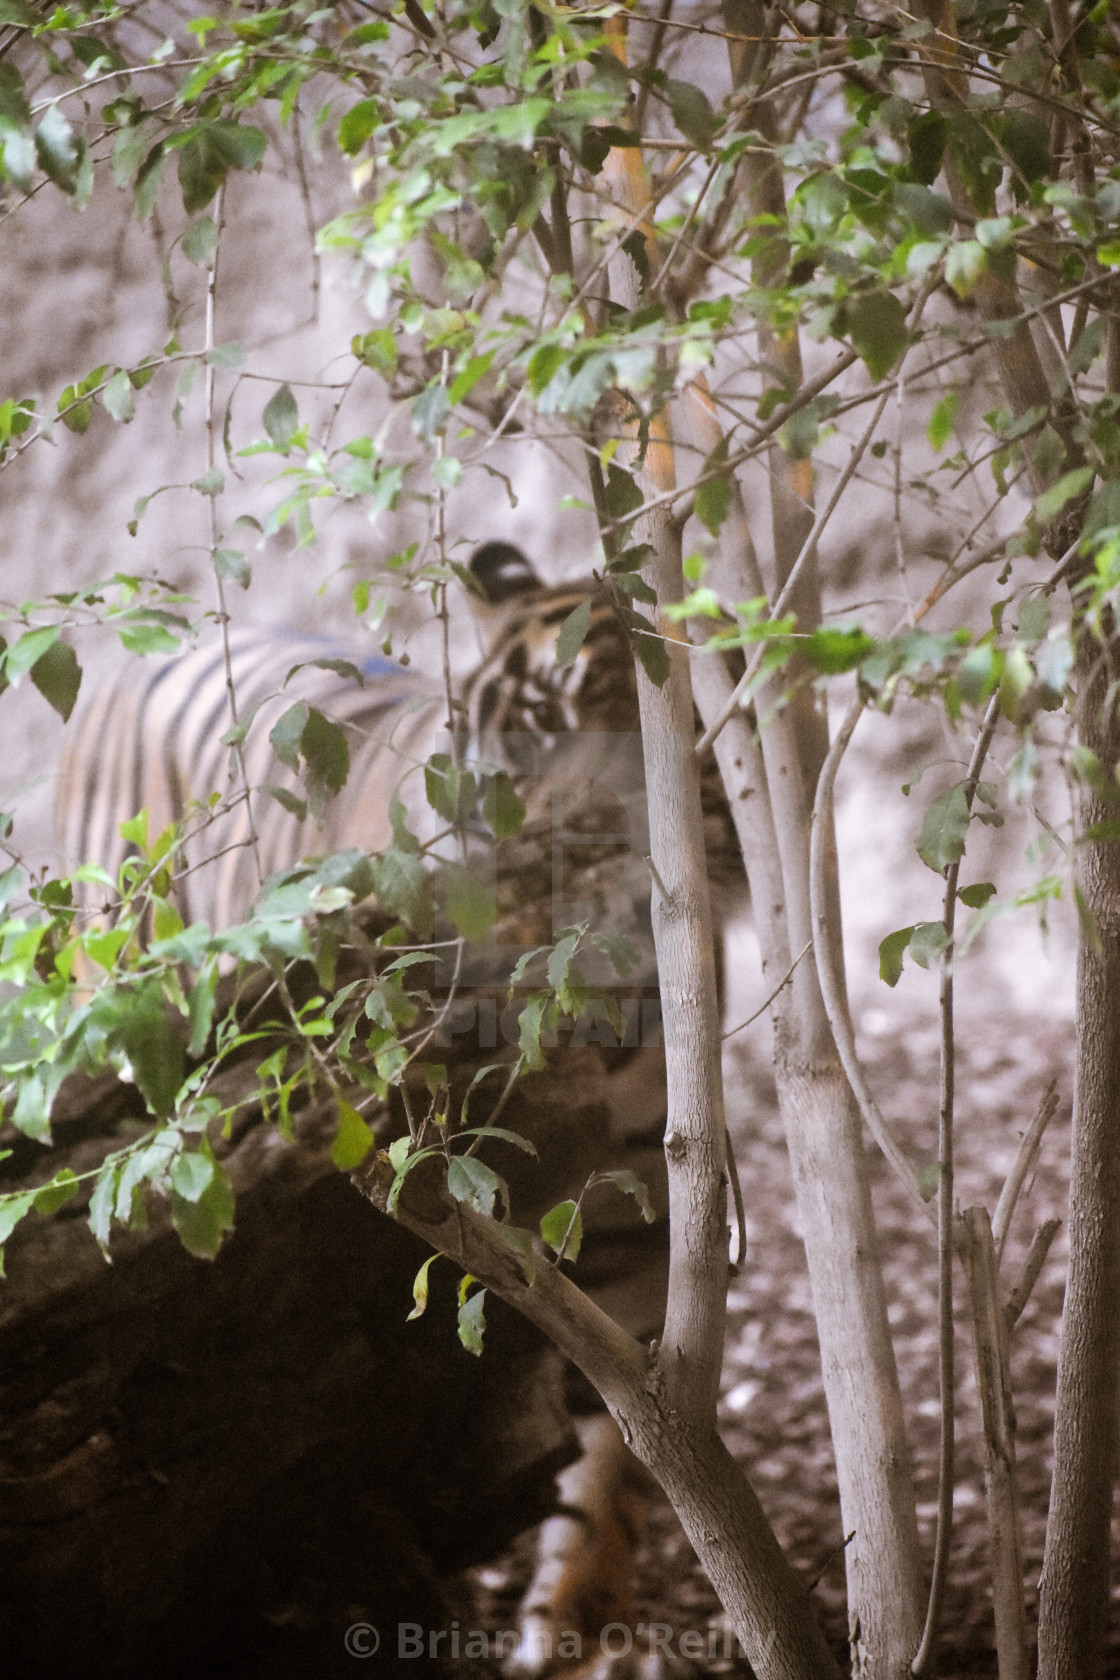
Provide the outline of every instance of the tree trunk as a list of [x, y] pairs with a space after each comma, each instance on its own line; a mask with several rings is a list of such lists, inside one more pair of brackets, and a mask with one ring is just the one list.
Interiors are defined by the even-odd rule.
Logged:
[[[791, 1161], [821, 1346], [822, 1369], [836, 1458], [844, 1532], [854, 1536], [846, 1552], [849, 1616], [855, 1673], [902, 1680], [919, 1645], [923, 1618], [922, 1574], [911, 1469], [859, 1119], [828, 1026], [815, 967], [809, 958], [793, 967], [790, 984], [774, 1002], [775, 1076]], [[812, 938], [808, 882], [811, 799], [801, 767], [801, 737], [780, 708], [760, 734], [761, 755], [742, 713], [734, 714], [714, 745], [746, 861], [765, 974], [773, 985]], [[731, 480], [732, 505], [721, 532], [721, 586], [733, 601], [759, 594], [749, 526], [736, 481]], [[707, 665], [715, 656], [698, 655], [697, 693], [705, 725], [717, 718], [729, 684]], [[707, 454], [715, 442], [703, 432], [703, 404], [686, 409], [698, 444]], [[783, 891], [776, 895], [772, 866], [777, 859]], [[768, 795], [769, 811], [761, 818], [755, 806]], [[763, 695], [758, 709], [765, 712], [776, 697]], [[760, 842], [772, 831], [773, 849]]]
[[[1076, 1066], [1069, 1215], [1069, 1263], [1057, 1386], [1053, 1482], [1040, 1599], [1039, 1680], [1095, 1680], [1104, 1673], [1109, 1597], [1111, 1515], [1117, 1464], [1117, 1411], [1120, 1404], [1120, 1052], [1120, 845], [1108, 841], [1079, 847], [1079, 881], [1085, 907], [1078, 949]], [[1115, 644], [1105, 650], [1083, 627], [1077, 667], [1080, 742], [1098, 755], [1105, 798], [1088, 791], [1081, 803], [1079, 829], [1116, 818], [1116, 803], [1107, 793], [1120, 752], [1114, 685], [1118, 674]]]

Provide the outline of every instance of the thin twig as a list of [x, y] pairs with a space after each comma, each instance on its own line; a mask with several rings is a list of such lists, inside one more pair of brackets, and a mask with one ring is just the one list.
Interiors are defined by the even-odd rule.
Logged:
[[1013, 1166], [1006, 1179], [995, 1210], [992, 1225], [997, 1261], [1001, 1262], [1010, 1226], [1021, 1190], [1037, 1156], [1045, 1130], [1055, 1113], [1058, 1105], [1056, 1080], [1051, 1079], [1041, 1097], [1036, 1112], [1029, 1128], [1023, 1137]]
[[797, 966], [811, 948], [812, 941], [808, 941], [793, 960], [782, 979], [769, 995], [747, 1019], [736, 1027], [721, 1034], [721, 1043], [752, 1024], [767, 1010], [791, 979]]
[[[931, 1661], [944, 1595], [952, 1522], [955, 1447], [954, 1424], [955, 1375], [952, 1276], [953, 1248], [953, 1142], [955, 1083], [955, 1037], [953, 1003], [953, 941], [960, 863], [959, 858], [947, 868], [942, 923], [945, 935], [940, 984], [941, 1079], [940, 1084], [937, 1213], [938, 1217], [938, 1290], [940, 1415], [937, 1524], [931, 1582], [926, 1619], [920, 1646], [910, 1668], [915, 1676], [923, 1673]], [[999, 719], [999, 696], [992, 695], [972, 752], [964, 793], [966, 809], [970, 814], [980, 777]]]
[[[205, 337], [206, 357], [204, 383], [207, 479], [211, 480], [216, 468], [215, 425], [214, 403], [216, 371], [211, 354], [215, 344], [215, 316], [225, 190], [221, 188], [216, 196], [214, 217], [216, 232], [213, 260], [207, 274], [205, 309]], [[208, 497], [209, 551], [214, 573], [231, 728], [238, 731], [239, 719], [230, 643], [228, 606], [223, 578], [216, 562], [219, 540], [217, 496], [211, 487]], [[248, 834], [258, 885], [263, 885], [264, 876], [242, 740], [236, 737], [233, 750], [239, 777], [246, 796], [245, 805]]]

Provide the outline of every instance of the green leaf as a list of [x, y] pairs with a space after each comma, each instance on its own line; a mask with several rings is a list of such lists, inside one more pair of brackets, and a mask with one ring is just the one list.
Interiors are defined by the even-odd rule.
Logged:
[[555, 1005], [545, 995], [537, 995], [527, 1000], [519, 1014], [519, 1048], [528, 1066], [537, 1071], [545, 1066], [541, 1043], [541, 1035], [547, 1019], [554, 1013]]
[[611, 577], [615, 586], [632, 599], [638, 600], [649, 605], [657, 605], [657, 594], [638, 573], [619, 571], [611, 568]]
[[203, 216], [191, 224], [183, 236], [181, 243], [183, 252], [189, 261], [198, 266], [208, 266], [216, 250], [218, 241], [218, 230], [212, 218], [208, 216]]
[[300, 700], [284, 712], [269, 734], [269, 740], [278, 758], [292, 770], [298, 770], [300, 749], [310, 710], [306, 702]]
[[127, 372], [119, 368], [107, 382], [101, 393], [101, 400], [106, 410], [115, 421], [126, 423], [134, 417], [135, 409], [132, 385]]
[[15, 1105], [11, 1116], [12, 1122], [20, 1132], [38, 1142], [48, 1144], [52, 1141], [49, 1121], [50, 1097], [45, 1083], [44, 1070], [40, 1069], [34, 1074], [23, 1078], [20, 1082]]
[[925, 970], [944, 953], [949, 940], [943, 923], [938, 921], [919, 924], [915, 926], [909, 944], [909, 952], [914, 961]]
[[361, 1115], [342, 1097], [337, 1098], [339, 1118], [338, 1130], [331, 1151], [331, 1159], [336, 1168], [345, 1172], [354, 1170], [365, 1158], [374, 1144], [373, 1132]]
[[582, 935], [582, 930], [577, 928], [570, 931], [560, 938], [549, 955], [547, 965], [547, 976], [549, 985], [556, 993], [562, 993], [567, 989], [569, 973], [574, 955]]
[[434, 1262], [443, 1257], [435, 1252], [423, 1262], [415, 1276], [413, 1284], [414, 1308], [407, 1316], [406, 1322], [417, 1319], [423, 1315], [428, 1304], [429, 1288], [429, 1271]]
[[218, 467], [210, 468], [198, 478], [192, 481], [190, 487], [209, 497], [215, 497], [221, 494], [224, 489], [225, 481], [223, 472]]
[[[80, 1183], [77, 1176], [71, 1168], [64, 1167], [44, 1186], [34, 1195], [34, 1208], [41, 1214], [45, 1216], [52, 1214], [59, 1208], [68, 1203], [80, 1191]], [[9, 1234], [0, 1227], [0, 1242]], [[0, 1216], [2, 1216], [3, 1204], [0, 1204]]]
[[158, 196], [167, 159], [165, 144], [161, 141], [152, 147], [138, 171], [134, 187], [134, 200], [138, 217], [143, 222], [150, 216]]
[[45, 174], [68, 195], [73, 196], [77, 192], [79, 171], [85, 149], [84, 143], [78, 139], [59, 104], [48, 105], [35, 134], [35, 148], [38, 161]]
[[907, 136], [910, 151], [909, 172], [914, 180], [927, 186], [932, 185], [940, 172], [948, 126], [946, 119], [940, 112], [929, 111], [915, 118], [908, 127]]
[[445, 891], [447, 914], [460, 935], [469, 940], [479, 941], [485, 938], [497, 919], [497, 905], [493, 892], [468, 869], [454, 863], [444, 863], [441, 873]]
[[579, 654], [590, 628], [591, 610], [591, 600], [585, 600], [570, 613], [566, 617], [561, 626], [556, 645], [556, 663], [563, 668], [572, 665]]
[[463, 369], [452, 382], [449, 395], [452, 405], [459, 405], [475, 385], [488, 371], [494, 359], [495, 351], [491, 351], [470, 358]]
[[374, 99], [363, 99], [344, 114], [339, 123], [338, 134], [339, 149], [349, 156], [355, 155], [382, 124], [379, 107]]
[[858, 627], [819, 629], [798, 643], [798, 649], [809, 664], [826, 675], [841, 674], [858, 666], [876, 647], [875, 641]]
[[1048, 175], [1051, 167], [1050, 125], [1039, 116], [1016, 105], [1005, 103], [995, 122], [996, 131], [1015, 168], [1028, 186]]
[[482, 1289], [468, 1299], [462, 1300], [458, 1312], [457, 1326], [459, 1339], [465, 1349], [476, 1356], [481, 1356], [485, 1326], [484, 1303], [487, 1291]]
[[163, 625], [156, 623], [144, 623], [140, 622], [127, 627], [118, 626], [118, 633], [122, 646], [129, 651], [144, 656], [155, 654], [169, 654], [179, 652], [181, 640]]
[[451, 404], [447, 388], [438, 380], [434, 380], [414, 400], [412, 406], [412, 424], [414, 432], [423, 442], [430, 443], [440, 434], [451, 413]]
[[905, 312], [901, 303], [891, 292], [881, 290], [859, 295], [848, 302], [846, 309], [847, 332], [873, 380], [882, 379], [890, 372], [908, 347], [909, 341]]
[[447, 1190], [454, 1199], [467, 1205], [486, 1217], [492, 1217], [496, 1198], [500, 1193], [508, 1210], [509, 1198], [504, 1179], [476, 1157], [464, 1155], [454, 1155], [448, 1163]]
[[961, 299], [967, 299], [971, 295], [988, 267], [988, 253], [978, 240], [966, 240], [954, 244], [948, 250], [945, 263], [945, 278], [947, 282]]
[[610, 933], [597, 933], [592, 935], [592, 944], [605, 955], [621, 978], [625, 979], [633, 969], [639, 960], [639, 953], [632, 941], [624, 936]]
[[609, 466], [604, 498], [606, 511], [612, 521], [621, 521], [642, 508], [644, 498], [634, 476], [612, 462]]
[[172, 1222], [186, 1250], [198, 1258], [214, 1259], [221, 1245], [224, 1233], [233, 1228], [235, 1207], [232, 1189], [221, 1165], [214, 1161], [212, 1176], [197, 1200], [191, 1201], [172, 1191]]
[[421, 859], [414, 853], [394, 845], [372, 860], [374, 876], [374, 891], [379, 904], [391, 915], [399, 917], [421, 938], [427, 937], [433, 921], [432, 880]]
[[210, 1184], [217, 1169], [217, 1164], [207, 1145], [201, 1149], [179, 1155], [172, 1166], [170, 1178], [173, 1190], [184, 1202], [197, 1203]]
[[482, 803], [482, 812], [484, 820], [497, 840], [501, 841], [520, 833], [525, 817], [525, 805], [517, 793], [508, 774], [503, 771], [488, 779]]
[[916, 1186], [923, 1201], [930, 1202], [936, 1194], [940, 1179], [941, 1171], [939, 1163], [934, 1162], [921, 1166], [916, 1175]]
[[392, 330], [388, 328], [379, 328], [354, 337], [351, 342], [351, 351], [353, 355], [387, 379], [391, 379], [396, 373], [398, 362], [397, 348]]
[[350, 763], [349, 745], [343, 729], [315, 708], [309, 708], [307, 719], [301, 736], [300, 749], [307, 765], [307, 782], [308, 802], [317, 822], [323, 823], [330, 798], [338, 794], [348, 778]]
[[301, 822], [306, 819], [308, 812], [308, 803], [286, 788], [268, 784], [264, 784], [261, 790], [290, 814], [295, 815]]
[[266, 136], [261, 130], [225, 119], [198, 122], [188, 133], [188, 137], [179, 151], [178, 174], [183, 203], [188, 215], [204, 210], [224, 182], [230, 169], [251, 170], [259, 165], [266, 147]]
[[60, 639], [53, 642], [35, 662], [30, 670], [31, 681], [58, 714], [66, 721], [70, 716], [77, 698], [82, 679], [82, 673], [76, 655], [70, 645]]
[[53, 626], [27, 632], [11, 647], [6, 650], [5, 667], [8, 678], [13, 679], [30, 671], [59, 638], [59, 629]]
[[940, 452], [951, 438], [958, 407], [958, 392], [950, 391], [936, 404], [927, 427], [927, 435], [934, 450]]
[[5, 1242], [14, 1228], [32, 1209], [36, 1204], [37, 1196], [43, 1192], [30, 1191], [0, 1196], [0, 1243]]
[[902, 973], [904, 956], [915, 928], [911, 925], [891, 933], [879, 943], [879, 977], [889, 986], [893, 988], [897, 983]]
[[216, 961], [210, 960], [204, 963], [190, 992], [188, 1002], [188, 1018], [190, 1029], [188, 1045], [188, 1055], [199, 1057], [205, 1049], [213, 1023], [216, 1004], [218, 973]]
[[436, 753], [431, 756], [424, 768], [426, 798], [430, 806], [448, 823], [456, 823], [466, 818], [474, 806], [477, 786], [473, 773], [456, 766], [448, 753]]
[[635, 612], [630, 615], [634, 649], [650, 682], [660, 689], [666, 682], [670, 673], [670, 661], [667, 647], [650, 622], [640, 614]]
[[216, 574], [222, 579], [233, 583], [244, 589], [248, 588], [252, 579], [252, 568], [242, 552], [226, 548], [218, 548], [214, 554], [214, 565]]
[[220, 371], [236, 371], [245, 365], [246, 353], [244, 346], [238, 341], [230, 341], [214, 346], [206, 352], [204, 358], [205, 364]]
[[564, 1258], [575, 1261], [578, 1257], [582, 1241], [582, 1221], [577, 1202], [567, 1200], [559, 1203], [543, 1216], [540, 1222], [540, 1229], [543, 1240], [559, 1255], [563, 1250]]
[[969, 816], [965, 795], [965, 785], [962, 781], [936, 799], [927, 812], [917, 844], [917, 850], [924, 863], [939, 875], [964, 856]]
[[108, 1259], [107, 1247], [113, 1213], [116, 1202], [121, 1165], [119, 1160], [111, 1156], [102, 1165], [91, 1198], [88, 1217], [90, 1228], [102, 1251]]
[[[713, 536], [717, 537], [730, 509], [733, 493], [728, 470], [706, 482], [697, 483], [695, 495], [695, 513]], [[728, 439], [724, 435], [706, 458], [701, 471], [701, 479], [727, 465], [728, 453]]]
[[1039, 524], [1045, 526], [1071, 501], [1083, 493], [1093, 483], [1094, 469], [1088, 466], [1078, 468], [1066, 473], [1054, 484], [1037, 497], [1035, 503], [1035, 513]]
[[698, 87], [689, 83], [670, 79], [666, 84], [673, 120], [681, 133], [700, 149], [707, 147], [720, 125], [720, 119], [713, 110], [706, 94]]
[[646, 1185], [632, 1170], [624, 1169], [596, 1174], [596, 1182], [611, 1184], [622, 1193], [629, 1196], [637, 1202], [643, 1219], [647, 1224], [655, 1223], [656, 1215]]
[[269, 400], [263, 412], [263, 423], [268, 436], [279, 448], [287, 448], [298, 431], [300, 424], [297, 404], [289, 386], [285, 383], [280, 386]]
[[430, 470], [433, 483], [438, 489], [449, 491], [457, 487], [462, 478], [462, 463], [453, 455], [444, 455], [432, 461]]
[[969, 908], [980, 909], [996, 894], [995, 884], [988, 882], [974, 884], [960, 890], [958, 896], [961, 902]]

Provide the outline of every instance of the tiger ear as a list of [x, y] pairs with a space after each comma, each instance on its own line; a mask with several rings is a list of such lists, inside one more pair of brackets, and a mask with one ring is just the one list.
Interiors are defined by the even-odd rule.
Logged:
[[469, 571], [483, 597], [491, 604], [496, 605], [539, 588], [541, 581], [532, 563], [519, 547], [506, 542], [494, 541], [483, 545], [474, 552], [469, 562]]

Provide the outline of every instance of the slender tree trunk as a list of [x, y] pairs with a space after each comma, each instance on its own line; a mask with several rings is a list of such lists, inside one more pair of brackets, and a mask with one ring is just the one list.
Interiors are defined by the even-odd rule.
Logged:
[[[854, 1537], [846, 1550], [851, 1641], [856, 1674], [903, 1680], [920, 1641], [924, 1608], [913, 1482], [859, 1119], [828, 1026], [814, 963], [796, 962], [789, 985], [774, 1003], [775, 1074], [792, 1167], [822, 1353], [822, 1368], [838, 1472], [843, 1528]], [[714, 743], [745, 857], [765, 970], [773, 983], [812, 939], [808, 881], [811, 798], [802, 769], [800, 734], [780, 708], [754, 745], [744, 715], [735, 714]], [[731, 508], [721, 532], [720, 586], [735, 600], [758, 595], [757, 569], [745, 509], [733, 480]], [[729, 682], [699, 654], [695, 685], [706, 725], [719, 714]], [[708, 453], [714, 445], [704, 404], [694, 402], [686, 409], [698, 446]], [[768, 808], [761, 816], [756, 807], [765, 796]]]
[[[1039, 1680], [1096, 1680], [1104, 1673], [1109, 1599], [1111, 1514], [1117, 1467], [1118, 1408], [1120, 1404], [1120, 903], [1120, 845], [1106, 842], [1081, 845], [1079, 879], [1089, 926], [1083, 926], [1078, 947], [1076, 1073], [1069, 1213], [1069, 1265], [1058, 1372], [1053, 1480], [1040, 1599]], [[1097, 755], [1107, 789], [1120, 755], [1115, 688], [1120, 667], [1114, 643], [1106, 650], [1083, 629], [1077, 667], [1079, 740]], [[1082, 801], [1080, 828], [1116, 818], [1116, 801], [1088, 792]]]

